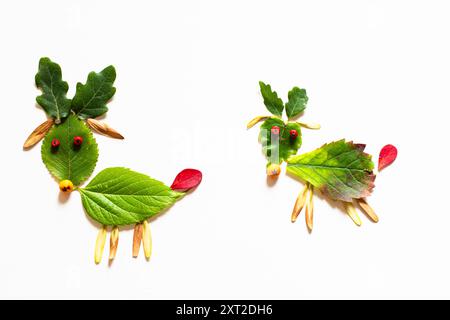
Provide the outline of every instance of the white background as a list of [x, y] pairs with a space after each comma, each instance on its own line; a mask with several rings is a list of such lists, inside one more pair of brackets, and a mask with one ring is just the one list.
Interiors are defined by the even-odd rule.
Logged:
[[[224, 298], [450, 298], [450, 216], [448, 206], [448, 129], [450, 101], [450, 3], [446, 1], [81, 1], [3, 1], [0, 5], [1, 178], [0, 191], [0, 298], [201, 298], [205, 299]], [[85, 81], [88, 72], [114, 63], [117, 70], [117, 92], [105, 120], [127, 137], [124, 142], [96, 136], [101, 154], [95, 173], [109, 166], [127, 166], [170, 184], [177, 173], [186, 166], [202, 169], [205, 179], [196, 190], [151, 224], [154, 244], [151, 262], [131, 257], [132, 230], [121, 231], [118, 255], [111, 268], [107, 263], [108, 247], [101, 265], [95, 266], [92, 253], [98, 228], [85, 216], [78, 193], [73, 193], [66, 203], [59, 201], [58, 187], [40, 160], [40, 146], [24, 153], [21, 146], [30, 132], [46, 118], [43, 111], [35, 106], [34, 78], [40, 56], [48, 56], [61, 65], [72, 96], [77, 81]], [[302, 184], [283, 173], [274, 187], [266, 184], [265, 163], [257, 138], [259, 129], [245, 130], [247, 121], [266, 112], [259, 91], [258, 80], [269, 82], [284, 99], [294, 85], [307, 88], [310, 101], [302, 120], [322, 123], [321, 131], [304, 130], [302, 153], [342, 137], [366, 144], [375, 161], [383, 144], [394, 143], [399, 149], [398, 161], [378, 176], [373, 196], [369, 200], [381, 219], [374, 225], [362, 213], [363, 225], [358, 229], [344, 213], [319, 197], [315, 197], [314, 232], [307, 234], [303, 213], [295, 225], [290, 222], [290, 212]]]

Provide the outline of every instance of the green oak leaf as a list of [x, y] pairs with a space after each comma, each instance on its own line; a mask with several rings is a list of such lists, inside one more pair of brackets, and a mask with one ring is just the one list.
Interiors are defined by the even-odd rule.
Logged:
[[[299, 124], [293, 122], [285, 124], [281, 119], [275, 118], [269, 118], [260, 126], [260, 141], [263, 146], [263, 152], [270, 163], [276, 163], [278, 164], [286, 160], [291, 156], [296, 154], [302, 143], [301, 128]], [[278, 144], [272, 141], [272, 137], [276, 138], [271, 133], [272, 126], [278, 126], [280, 129]], [[298, 131], [298, 137], [295, 139], [291, 139], [289, 131], [294, 129]]]
[[273, 114], [277, 116], [281, 117], [284, 107], [283, 101], [279, 98], [276, 92], [272, 90], [270, 85], [266, 85], [264, 82], [260, 81], [259, 84], [260, 86], [260, 90], [264, 100], [264, 104], [265, 104], [267, 109]]
[[297, 87], [294, 87], [288, 94], [288, 101], [285, 106], [286, 108], [286, 112], [288, 119], [294, 118], [305, 110], [308, 99], [305, 89], [301, 89]]
[[66, 118], [69, 114], [71, 106], [71, 100], [66, 97], [68, 86], [67, 82], [62, 80], [62, 74], [60, 66], [52, 61], [48, 58], [45, 57], [40, 59], [39, 64], [38, 72], [35, 77], [35, 84], [42, 92], [42, 94], [36, 98], [36, 102], [44, 109], [48, 116], [54, 118], [56, 123], [60, 123], [62, 119]]
[[72, 109], [78, 117], [84, 119], [97, 117], [107, 112], [108, 111], [107, 102], [112, 98], [115, 93], [116, 89], [113, 85], [116, 77], [116, 72], [114, 66], [109, 66], [98, 73], [93, 72], [89, 73], [86, 84], [78, 83], [77, 82], [76, 93], [72, 101]]
[[153, 179], [146, 175], [120, 167], [103, 169], [85, 188], [79, 188], [83, 205], [88, 215], [94, 220], [103, 225], [112, 225], [116, 226], [133, 224], [141, 222], [150, 217], [154, 216], [170, 206], [185, 194], [174, 191], [161, 182]]
[[[59, 180], [71, 180], [75, 186], [79, 185], [91, 175], [96, 165], [98, 157], [98, 147], [90, 129], [85, 124], [85, 123], [72, 114], [62, 123], [53, 127], [48, 133], [45, 138], [42, 145], [41, 152], [42, 159], [47, 168], [54, 177]], [[84, 142], [78, 147], [74, 146], [73, 139], [76, 136], [81, 136]], [[54, 138], [60, 140], [60, 146], [57, 148], [52, 148], [51, 143]]]
[[372, 173], [374, 166], [371, 156], [363, 152], [365, 146], [343, 140], [339, 140], [325, 145], [311, 152], [289, 158], [287, 168], [287, 172], [305, 181], [310, 183], [334, 200], [339, 200], [350, 202], [353, 198], [357, 199], [369, 196], [374, 186], [375, 175]]

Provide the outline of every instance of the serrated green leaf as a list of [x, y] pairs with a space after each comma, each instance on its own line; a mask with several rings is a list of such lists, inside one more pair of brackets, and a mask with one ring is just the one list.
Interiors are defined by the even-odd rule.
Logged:
[[308, 99], [305, 89], [301, 89], [297, 87], [294, 87], [288, 94], [288, 101], [286, 104], [286, 112], [288, 119], [289, 119], [293, 118], [297, 116], [305, 110]]
[[260, 90], [264, 100], [264, 103], [269, 112], [270, 112], [275, 115], [281, 117], [284, 107], [283, 101], [279, 98], [276, 92], [272, 90], [270, 85], [266, 85], [264, 82], [260, 81], [259, 83], [260, 87]]
[[170, 206], [185, 194], [173, 191], [166, 185], [143, 174], [125, 168], [117, 167], [115, 168], [108, 168], [100, 172], [85, 188], [79, 189], [82, 199], [83, 205], [88, 215], [93, 219], [103, 225], [127, 225], [141, 222], [150, 217], [154, 216]]
[[[302, 143], [301, 128], [297, 123], [289, 123], [285, 124], [281, 119], [275, 118], [269, 118], [261, 125], [260, 132], [260, 141], [263, 146], [263, 152], [270, 163], [276, 163], [278, 164], [286, 160], [291, 156], [296, 154]], [[280, 128], [280, 132], [278, 136], [270, 134], [273, 126], [277, 126]], [[297, 130], [299, 136], [295, 139], [291, 139], [290, 134], [290, 130]]]
[[115, 93], [116, 89], [113, 85], [116, 77], [116, 72], [114, 66], [110, 66], [98, 73], [93, 72], [89, 73], [86, 84], [78, 83], [76, 89], [76, 93], [72, 101], [72, 109], [81, 119], [94, 118], [100, 116], [108, 111], [107, 102], [112, 98]]
[[[42, 159], [47, 168], [54, 177], [59, 180], [71, 180], [75, 186], [79, 185], [91, 175], [95, 167], [98, 157], [98, 147], [90, 129], [86, 126], [84, 122], [80, 120], [74, 115], [70, 115], [64, 122], [53, 127], [46, 136], [42, 144], [41, 153]], [[75, 147], [73, 143], [73, 138], [80, 135], [83, 139], [83, 144], [79, 147]], [[60, 140], [60, 146], [57, 148], [52, 148], [51, 143], [54, 138]]]
[[62, 80], [62, 74], [60, 66], [52, 61], [48, 58], [45, 57], [40, 59], [38, 72], [35, 77], [35, 84], [42, 92], [42, 94], [36, 98], [36, 102], [42, 107], [49, 117], [54, 118], [56, 123], [58, 123], [69, 115], [71, 104], [71, 100], [66, 97], [68, 86], [67, 82]]
[[348, 202], [353, 199], [357, 199], [369, 196], [374, 186], [375, 175], [372, 173], [374, 166], [370, 155], [363, 152], [365, 146], [343, 140], [339, 140], [325, 145], [311, 152], [289, 158], [288, 161], [287, 172], [301, 179], [310, 183], [334, 200], [340, 200]]

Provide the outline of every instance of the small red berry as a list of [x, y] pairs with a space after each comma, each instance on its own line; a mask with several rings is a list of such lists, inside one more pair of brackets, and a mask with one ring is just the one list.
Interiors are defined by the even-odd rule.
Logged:
[[59, 140], [55, 138], [55, 139], [52, 140], [51, 143], [52, 148], [58, 148], [60, 146], [60, 142]]
[[77, 146], [81, 146], [81, 145], [83, 142], [83, 138], [80, 136], [75, 136], [73, 140], [74, 145]]
[[298, 137], [298, 133], [297, 130], [293, 129], [291, 130], [290, 131], [290, 138], [294, 140]]
[[280, 128], [277, 126], [273, 126], [271, 129], [271, 133], [275, 135], [279, 135], [280, 131]]

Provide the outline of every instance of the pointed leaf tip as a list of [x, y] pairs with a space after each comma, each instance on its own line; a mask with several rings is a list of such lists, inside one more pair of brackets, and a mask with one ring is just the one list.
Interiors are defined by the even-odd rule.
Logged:
[[177, 175], [172, 184], [171, 187], [172, 190], [181, 191], [186, 191], [190, 189], [194, 188], [200, 184], [202, 180], [202, 175], [201, 171], [194, 169], [184, 169]]
[[384, 146], [380, 152], [379, 157], [378, 167], [378, 171], [380, 171], [391, 164], [395, 161], [398, 153], [397, 148], [393, 145], [389, 144], [385, 146]]

